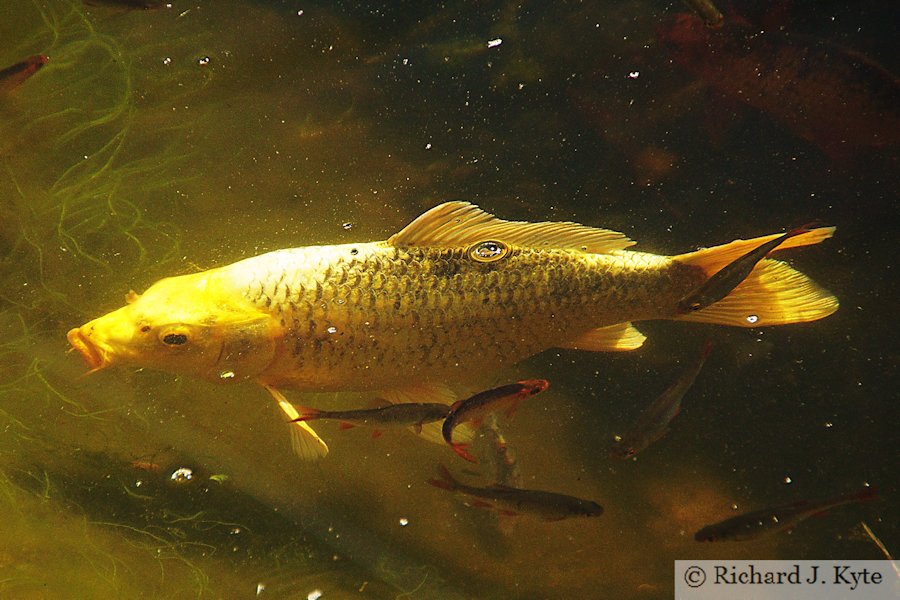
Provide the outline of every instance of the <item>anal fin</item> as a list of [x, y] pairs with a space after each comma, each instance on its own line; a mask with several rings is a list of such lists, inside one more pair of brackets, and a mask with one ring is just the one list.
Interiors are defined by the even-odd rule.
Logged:
[[641, 347], [646, 337], [629, 322], [624, 322], [591, 330], [561, 347], [566, 348], [589, 351], [629, 351]]

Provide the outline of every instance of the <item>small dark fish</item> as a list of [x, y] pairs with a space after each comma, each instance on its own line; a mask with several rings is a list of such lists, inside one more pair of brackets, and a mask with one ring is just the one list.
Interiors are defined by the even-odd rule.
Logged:
[[811, 224], [791, 230], [776, 238], [764, 243], [735, 260], [709, 277], [705, 282], [678, 302], [677, 308], [680, 315], [701, 310], [721, 300], [727, 296], [750, 275], [756, 265], [771, 252], [790, 238], [810, 231]]
[[503, 409], [509, 418], [513, 415], [519, 403], [523, 400], [546, 390], [549, 386], [549, 381], [541, 379], [523, 381], [502, 386], [478, 393], [466, 399], [454, 403], [442, 427], [442, 432], [444, 439], [458, 455], [471, 462], [478, 462], [475, 458], [465, 450], [468, 444], [453, 442], [452, 437], [454, 428], [461, 423], [468, 422], [479, 428], [487, 414]]
[[392, 425], [413, 426], [417, 433], [421, 432], [422, 424], [438, 421], [446, 418], [450, 410], [450, 405], [438, 403], [399, 403], [377, 408], [340, 411], [324, 411], [307, 407], [296, 406], [300, 416], [290, 422], [301, 422], [325, 419], [342, 421], [342, 428], [352, 427], [357, 424], [370, 425]]
[[703, 21], [706, 26], [713, 29], [721, 27], [724, 21], [724, 16], [710, 0], [684, 0], [685, 4], [693, 10]]
[[42, 66], [48, 62], [48, 57], [42, 55], [34, 55], [21, 62], [0, 70], [0, 93], [8, 92], [15, 88], [26, 80], [39, 70]]
[[693, 385], [712, 349], [712, 342], [707, 339], [701, 352], [697, 358], [639, 417], [632, 428], [619, 439], [610, 449], [610, 458], [623, 459], [633, 456], [664, 436], [668, 430], [668, 425], [680, 411], [682, 399], [686, 393]]
[[459, 492], [475, 498], [474, 506], [497, 509], [500, 514], [511, 516], [522, 514], [532, 514], [540, 516], [547, 520], [560, 520], [565, 518], [583, 516], [589, 517], [602, 515], [603, 507], [592, 501], [552, 492], [516, 488], [500, 485], [485, 487], [478, 487], [466, 485], [455, 479], [445, 466], [439, 465], [440, 479], [432, 479], [427, 482], [436, 487], [450, 491]]
[[743, 541], [752, 540], [763, 535], [791, 529], [798, 523], [812, 516], [817, 515], [838, 506], [875, 499], [877, 495], [874, 489], [868, 488], [860, 492], [816, 502], [803, 501], [781, 506], [764, 509], [737, 516], [702, 528], [694, 535], [695, 541]]

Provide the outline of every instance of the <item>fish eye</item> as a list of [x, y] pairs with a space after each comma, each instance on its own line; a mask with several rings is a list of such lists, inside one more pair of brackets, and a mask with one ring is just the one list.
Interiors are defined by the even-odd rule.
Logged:
[[177, 332], [168, 332], [161, 336], [161, 341], [167, 345], [173, 346], [182, 345], [188, 342], [188, 336], [184, 333], [175, 331]]
[[468, 253], [470, 257], [477, 262], [494, 262], [506, 256], [509, 252], [509, 247], [502, 242], [489, 240], [477, 244], [471, 247]]

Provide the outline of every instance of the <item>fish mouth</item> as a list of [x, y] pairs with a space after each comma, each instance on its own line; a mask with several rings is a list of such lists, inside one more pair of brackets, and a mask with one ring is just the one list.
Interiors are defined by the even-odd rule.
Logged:
[[67, 340], [71, 344], [72, 348], [79, 352], [90, 369], [89, 373], [95, 372], [109, 365], [109, 361], [105, 353], [86, 336], [82, 332], [80, 328], [74, 328], [67, 333]]

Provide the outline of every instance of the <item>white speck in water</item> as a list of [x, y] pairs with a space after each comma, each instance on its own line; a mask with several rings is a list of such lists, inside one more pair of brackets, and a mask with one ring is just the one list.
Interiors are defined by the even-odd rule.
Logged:
[[321, 590], [317, 589], [310, 592], [307, 596], [307, 600], [317, 600], [322, 597], [323, 593]]
[[235, 377], [235, 375], [234, 371], [226, 370], [227, 371], [222, 371], [218, 376], [222, 379], [231, 379]]
[[400, 518], [399, 520], [399, 524], [404, 527], [408, 525], [409, 523], [408, 519], [404, 518]]
[[759, 316], [754, 314], [753, 314], [746, 316], [746, 321], [751, 324], [756, 324], [759, 320]]
[[185, 467], [181, 467], [173, 471], [170, 476], [170, 480], [176, 483], [185, 483], [190, 482], [193, 478], [193, 471], [189, 468]]
[[170, 57], [167, 57], [162, 61], [164, 65], [168, 65], [171, 64], [172, 60]]
[[265, 584], [261, 582], [257, 584], [256, 596], [260, 596], [263, 591], [265, 590], [266, 586]]
[[326, 331], [331, 334], [333, 334], [337, 332], [337, 328], [334, 326], [329, 326]]
[[337, 304], [342, 305], [345, 303], [345, 300], [341, 298], [340, 298], [336, 300], [336, 302]]
[[198, 64], [201, 66], [205, 66], [209, 64], [211, 60], [209, 56], [205, 56], [198, 59]]
[[731, 506], [731, 509], [735, 511], [738, 509], [738, 505], [735, 503], [734, 502]]
[[502, 39], [500, 38], [494, 38], [496, 39], [489, 40], [487, 43], [487, 48], [493, 48], [498, 46], [502, 44]]
[[298, 10], [297, 12], [297, 16], [302, 16], [304, 14], [304, 10]]
[[426, 143], [425, 148], [426, 150], [430, 150], [432, 148], [432, 144], [430, 143]]
[[351, 222], [346, 222], [342, 224], [342, 228], [346, 230], [348, 230], [352, 229], [353, 225]]
[[783, 481], [784, 481], [785, 484], [791, 484], [792, 482], [792, 478], [789, 476], [785, 476]]
[[235, 535], [240, 534], [242, 530], [241, 531], [240, 527], [235, 527], [231, 529], [230, 529], [229, 533], [233, 535]]
[[824, 426], [827, 428], [831, 428], [833, 427], [833, 423], [831, 422], [825, 422]]
[[640, 73], [639, 71], [632, 71], [628, 73], [628, 78], [632, 79], [636, 79], [639, 77]]

